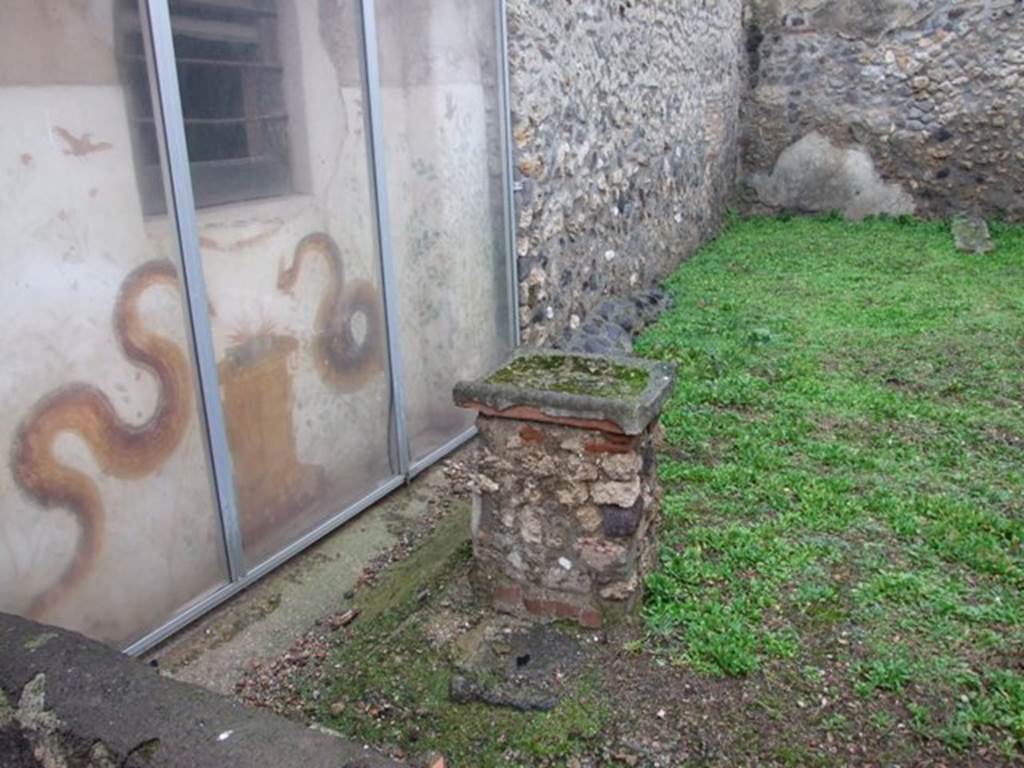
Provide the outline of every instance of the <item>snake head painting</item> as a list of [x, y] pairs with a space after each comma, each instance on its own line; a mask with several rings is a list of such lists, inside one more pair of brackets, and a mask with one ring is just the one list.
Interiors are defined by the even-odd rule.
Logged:
[[291, 294], [297, 283], [302, 269], [308, 258], [319, 257], [324, 260], [328, 273], [315, 321], [314, 355], [318, 372], [323, 381], [339, 392], [350, 393], [364, 389], [373, 377], [384, 371], [386, 361], [385, 346], [385, 322], [378, 288], [365, 280], [346, 281], [340, 248], [331, 236], [321, 231], [304, 236], [296, 246], [290, 264], [282, 264], [278, 272], [277, 287], [283, 293]]
[[279, 266], [276, 287], [281, 292], [290, 296], [293, 295], [294, 289], [298, 281], [300, 261], [293, 258], [290, 265], [286, 266], [283, 258]]

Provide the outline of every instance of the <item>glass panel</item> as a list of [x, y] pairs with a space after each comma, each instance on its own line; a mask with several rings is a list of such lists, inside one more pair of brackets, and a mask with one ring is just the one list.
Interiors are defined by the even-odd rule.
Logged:
[[473, 415], [452, 406], [451, 388], [457, 379], [476, 377], [509, 352], [511, 313], [508, 306], [508, 257], [504, 226], [505, 199], [495, 0], [377, 0], [386, 169], [397, 273], [408, 422], [413, 460], [420, 458], [470, 427]]
[[[234, 0], [229, 4], [171, 0], [169, 6], [177, 60], [185, 129], [191, 151], [191, 167], [199, 207], [290, 193], [291, 177], [288, 153], [289, 114], [284, 93], [285, 79], [278, 48], [278, 18], [273, 0]], [[149, 140], [153, 116], [146, 80], [141, 37], [123, 34], [121, 59], [134, 65], [133, 92], [130, 115], [139, 152], [139, 171], [147, 212], [165, 210], [156, 147]]]
[[[0, 375], [0, 448], [6, 455], [0, 477], [0, 608], [72, 628], [113, 643], [126, 644], [174, 616], [197, 598], [225, 582], [224, 548], [210, 484], [193, 370], [177, 277], [178, 266], [172, 223], [165, 215], [144, 219], [129, 117], [136, 74], [121, 66], [118, 40], [126, 33], [141, 39], [132, 3], [14, 0], [5, 4], [0, 36], [0, 233], [5, 299], [0, 308], [0, 345], [7, 353]], [[156, 148], [151, 124], [145, 140]]]
[[[235, 183], [233, 204], [203, 208], [199, 213], [201, 249], [212, 311], [211, 322], [247, 563], [254, 566], [393, 478], [389, 434], [391, 399], [381, 285], [364, 125], [357, 4], [348, 0], [318, 3], [261, 1], [211, 4], [201, 20], [229, 42], [236, 61], [261, 61], [260, 71], [239, 75], [232, 66], [206, 69], [203, 89], [183, 90], [183, 112], [195, 115], [206, 109], [192, 101], [211, 93], [238, 93], [238, 99], [219, 107], [221, 116], [259, 122], [270, 113], [289, 169], [288, 193], [283, 194], [277, 180], [253, 174]], [[259, 131], [221, 132], [217, 145], [209, 145], [206, 133], [188, 133], [190, 159], [208, 158], [215, 149], [222, 158], [251, 158], [265, 151]], [[209, 199], [207, 184], [223, 182], [224, 169], [211, 176], [192, 175], [197, 200]], [[175, 27], [180, 74], [189, 71], [178, 38], [185, 35]], [[176, 26], [184, 17], [179, 11], [195, 3], [170, 3]]]

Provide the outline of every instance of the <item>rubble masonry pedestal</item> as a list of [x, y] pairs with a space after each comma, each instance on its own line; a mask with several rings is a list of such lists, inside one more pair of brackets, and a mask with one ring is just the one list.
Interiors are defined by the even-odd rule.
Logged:
[[481, 445], [475, 473], [472, 529], [476, 582], [497, 609], [538, 620], [568, 619], [595, 629], [631, 610], [642, 592], [643, 579], [654, 558], [653, 532], [660, 501], [653, 441], [660, 409], [674, 382], [673, 366], [637, 359], [533, 351], [516, 357], [510, 364], [475, 382], [459, 384], [455, 391], [456, 403], [477, 410]]

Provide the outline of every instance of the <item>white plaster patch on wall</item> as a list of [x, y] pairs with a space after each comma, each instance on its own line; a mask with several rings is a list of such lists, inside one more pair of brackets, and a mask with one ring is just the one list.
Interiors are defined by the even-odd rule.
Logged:
[[888, 183], [880, 177], [870, 156], [864, 148], [857, 146], [847, 148], [837, 147], [819, 133], [812, 132], [782, 151], [771, 174], [754, 174], [750, 180], [762, 203], [773, 207], [802, 212], [820, 212], [841, 211], [846, 218], [856, 221], [875, 214], [904, 215], [915, 211], [914, 199], [896, 183]]
[[[1024, 5], [1014, 0], [880, 0], [857, 2], [836, 0], [745, 0], [749, 88], [743, 106], [743, 164], [746, 175], [770, 175], [781, 153], [814, 130], [839, 147], [854, 145], [864, 148], [881, 176], [913, 195], [918, 215], [947, 216], [967, 209], [1017, 222], [1024, 214], [1024, 110]], [[755, 195], [744, 201], [757, 210]]]

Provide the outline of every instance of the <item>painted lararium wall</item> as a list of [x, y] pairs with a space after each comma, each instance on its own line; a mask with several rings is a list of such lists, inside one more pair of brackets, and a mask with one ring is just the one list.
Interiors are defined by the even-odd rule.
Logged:
[[0, 313], [0, 344], [6, 352], [0, 375], [0, 443], [9, 458], [0, 477], [0, 607], [115, 641], [128, 639], [227, 579], [219, 527], [210, 487], [177, 277], [178, 263], [158, 244], [171, 236], [168, 217], [146, 217], [132, 162], [132, 135], [123, 82], [116, 58], [114, 3], [35, 3], [7, 3], [1, 34], [0, 114], [0, 242], [3, 248], [2, 272], [8, 286]]
[[[406, 471], [393, 408], [405, 402], [406, 450], [416, 462], [464, 434], [469, 424], [448, 402], [453, 381], [480, 373], [507, 352], [511, 337], [497, 3], [487, 0], [376, 3], [383, 193], [391, 217], [378, 219], [359, 0], [192, 0], [169, 3], [206, 296], [205, 306], [186, 306], [179, 283], [182, 262], [167, 182], [145, 15], [134, 0], [11, 0], [0, 33], [0, 269], [9, 287], [0, 311], [0, 342], [8, 353], [0, 374], [0, 449], [8, 454], [0, 479], [0, 606], [128, 647], [231, 588], [225, 534], [213, 478], [232, 484], [244, 557], [234, 581], [384, 488]], [[190, 332], [209, 325], [232, 476], [214, 475], [208, 455], [213, 420], [206, 424]], [[392, 243], [398, 347], [389, 349], [378, 220]], [[400, 399], [392, 386], [395, 354], [404, 356]]]

